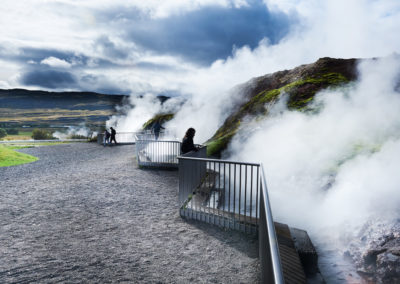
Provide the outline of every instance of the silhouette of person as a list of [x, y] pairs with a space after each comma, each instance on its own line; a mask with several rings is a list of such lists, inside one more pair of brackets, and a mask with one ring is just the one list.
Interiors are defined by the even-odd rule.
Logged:
[[111, 145], [112, 141], [116, 142], [114, 143], [117, 144], [117, 142], [115, 138], [116, 134], [116, 130], [112, 127], [110, 127], [111, 133], [110, 143]]
[[193, 138], [195, 136], [195, 132], [196, 132], [194, 128], [189, 128], [186, 132], [186, 133], [182, 141], [181, 148], [181, 153], [184, 154], [193, 151], [198, 151], [198, 148], [194, 145]]
[[166, 128], [162, 127], [159, 120], [158, 120], [154, 123], [153, 128], [152, 126], [155, 136], [155, 140], [159, 140], [158, 139], [161, 129], [165, 129]]
[[110, 132], [107, 130], [105, 130], [104, 133], [104, 146], [108, 145], [110, 143], [109, 139], [110, 141]]

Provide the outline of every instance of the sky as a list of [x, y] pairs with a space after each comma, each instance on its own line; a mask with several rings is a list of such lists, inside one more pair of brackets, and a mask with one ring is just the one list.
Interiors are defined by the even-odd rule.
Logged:
[[377, 1], [373, 0], [338, 1], [294, 0], [167, 0], [130, 1], [118, 0], [111, 1], [95, 0], [78, 1], [74, 0], [26, 0], [22, 1], [4, 0], [0, 8], [0, 65], [0, 88], [20, 88], [54, 90], [93, 91], [110, 94], [125, 94], [142, 95], [146, 94], [197, 95], [196, 89], [210, 79], [221, 82], [215, 90], [228, 89], [253, 77], [311, 62], [323, 56], [340, 57], [370, 57], [387, 55], [400, 49], [399, 39], [395, 35], [398, 27], [400, 6], [399, 2], [394, 0]]
[[281, 11], [271, 11], [262, 1], [210, 1], [206, 0], [182, 1], [78, 1], [71, 0], [47, 1], [42, 0], [28, 1], [2, 1], [0, 23], [2, 27], [0, 34], [0, 62], [3, 67], [0, 76], [0, 88], [22, 87], [27, 88], [57, 90], [88, 90], [114, 94], [142, 94], [148, 92], [174, 92], [179, 91], [180, 80], [172, 79], [172, 84], [167, 84], [175, 74], [184, 74], [199, 68], [205, 68], [218, 60], [225, 60], [232, 55], [233, 50], [245, 46], [256, 48], [261, 40], [266, 39], [272, 44], [279, 42], [289, 31], [297, 19], [290, 19], [288, 14]]

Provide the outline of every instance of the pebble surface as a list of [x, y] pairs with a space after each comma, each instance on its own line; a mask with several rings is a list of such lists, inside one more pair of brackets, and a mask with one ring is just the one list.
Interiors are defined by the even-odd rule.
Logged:
[[0, 283], [259, 283], [260, 269], [258, 254], [258, 241], [253, 237], [236, 231], [226, 230], [207, 224], [182, 219], [179, 215], [177, 201], [178, 171], [139, 169], [134, 158], [134, 145], [105, 147], [92, 143], [73, 143], [58, 145], [23, 149], [19, 151], [39, 157], [38, 161], [29, 164], [0, 168]]

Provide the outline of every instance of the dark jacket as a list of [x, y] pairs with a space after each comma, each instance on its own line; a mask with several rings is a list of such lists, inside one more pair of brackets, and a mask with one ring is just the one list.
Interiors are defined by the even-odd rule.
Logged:
[[181, 150], [182, 154], [183, 154], [187, 153], [191, 151], [195, 151], [199, 150], [195, 147], [192, 137], [185, 137], [182, 142], [181, 146]]

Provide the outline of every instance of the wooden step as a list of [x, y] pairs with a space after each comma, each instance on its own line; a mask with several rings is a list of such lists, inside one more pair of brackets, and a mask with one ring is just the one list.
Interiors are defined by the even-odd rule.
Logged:
[[279, 246], [279, 250], [284, 278], [286, 284], [299, 284], [306, 283], [306, 277], [298, 254], [293, 241], [288, 225], [280, 223], [274, 222], [277, 237]]

